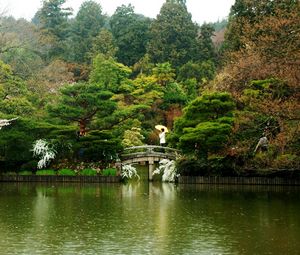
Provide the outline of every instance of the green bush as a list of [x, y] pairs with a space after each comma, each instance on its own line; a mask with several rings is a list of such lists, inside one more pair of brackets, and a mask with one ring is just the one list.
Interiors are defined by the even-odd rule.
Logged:
[[177, 167], [178, 171], [181, 176], [205, 176], [209, 174], [208, 166], [206, 161], [199, 159], [200, 160], [194, 159], [182, 159], [177, 163]]
[[5, 172], [4, 176], [5, 175], [18, 175], [16, 174], [18, 173], [14, 172], [8, 171], [10, 172]]
[[87, 162], [97, 162], [101, 161], [106, 165], [117, 158], [117, 153], [121, 148], [121, 143], [119, 139], [114, 138], [111, 134], [107, 132], [103, 132], [91, 131], [85, 136], [80, 138], [78, 142], [73, 145], [72, 149], [74, 150], [74, 154], [80, 161]]
[[27, 162], [21, 165], [20, 170], [21, 171], [36, 171], [38, 162], [36, 160], [32, 160], [32, 161]]
[[32, 175], [32, 172], [30, 171], [22, 171], [17, 174], [21, 175]]
[[236, 176], [239, 174], [235, 171], [234, 166], [234, 159], [230, 159], [229, 157], [225, 157], [216, 156], [209, 158], [208, 162], [209, 170], [209, 175], [216, 176]]
[[108, 169], [103, 169], [102, 174], [104, 176], [116, 176], [117, 172], [117, 169], [115, 168], [106, 168]]
[[299, 156], [292, 154], [282, 154], [284, 155], [279, 155], [274, 161], [273, 163], [275, 168], [280, 169], [298, 169], [300, 165], [300, 161]]
[[97, 175], [97, 171], [94, 169], [88, 169], [90, 168], [81, 170], [80, 175], [85, 176], [96, 176]]
[[38, 170], [36, 173], [36, 175], [56, 175], [56, 171], [55, 170], [47, 169], [45, 170]]
[[75, 176], [76, 174], [74, 170], [70, 169], [62, 169], [58, 170], [58, 175], [65, 176]]

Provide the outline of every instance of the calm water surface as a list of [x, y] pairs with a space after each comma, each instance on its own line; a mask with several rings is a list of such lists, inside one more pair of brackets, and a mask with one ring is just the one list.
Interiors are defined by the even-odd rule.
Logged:
[[127, 254], [272, 254], [300, 254], [300, 203], [299, 199], [300, 189], [296, 187], [227, 186], [180, 185], [141, 182], [125, 184], [56, 184], [0, 183], [0, 254]]

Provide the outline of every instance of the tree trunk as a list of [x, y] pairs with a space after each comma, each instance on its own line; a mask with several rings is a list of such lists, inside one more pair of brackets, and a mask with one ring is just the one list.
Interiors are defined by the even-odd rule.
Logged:
[[86, 134], [86, 124], [85, 120], [80, 120], [79, 123], [79, 130], [80, 128], [79, 135], [81, 136], [85, 136]]

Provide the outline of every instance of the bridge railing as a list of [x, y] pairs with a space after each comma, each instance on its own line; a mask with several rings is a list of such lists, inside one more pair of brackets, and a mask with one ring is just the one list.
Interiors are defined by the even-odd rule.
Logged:
[[138, 146], [128, 147], [124, 149], [124, 151], [121, 156], [124, 159], [132, 158], [134, 157], [153, 156], [175, 159], [178, 154], [179, 154], [179, 150], [174, 149], [172, 148], [160, 146], [150, 145], [145, 145], [141, 146]]

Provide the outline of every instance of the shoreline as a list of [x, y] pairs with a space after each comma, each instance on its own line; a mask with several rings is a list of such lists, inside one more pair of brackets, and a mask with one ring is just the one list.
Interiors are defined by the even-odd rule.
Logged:
[[[180, 184], [201, 184], [224, 185], [267, 185], [290, 186], [300, 186], [300, 178], [286, 178], [274, 176], [275, 177], [270, 177], [237, 176], [233, 177], [211, 176], [179, 176], [177, 183]], [[0, 183], [3, 182], [49, 182], [72, 183], [121, 183], [123, 179], [119, 176], [52, 176], [20, 175], [0, 175]]]

